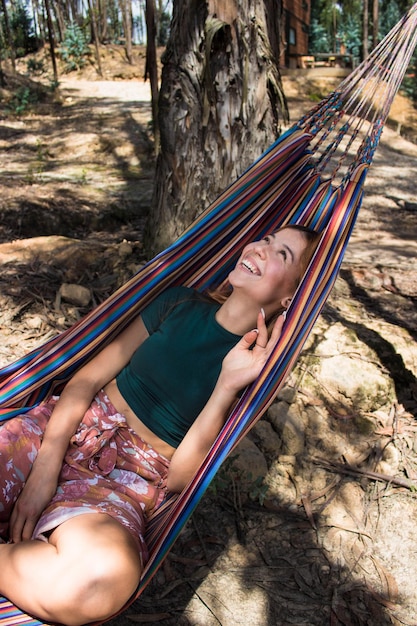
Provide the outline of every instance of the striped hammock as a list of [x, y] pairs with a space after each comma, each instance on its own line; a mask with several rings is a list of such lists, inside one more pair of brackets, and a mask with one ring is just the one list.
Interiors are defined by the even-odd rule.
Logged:
[[[400, 86], [417, 42], [417, 3], [363, 62], [328, 96], [281, 137], [188, 228], [178, 240], [152, 260], [123, 287], [74, 326], [19, 360], [0, 371], [0, 419], [8, 419], [27, 410], [61, 388], [71, 375], [115, 336], [162, 290], [173, 285], [185, 285], [201, 290], [220, 283], [229, 273], [244, 245], [288, 223], [300, 223], [314, 228], [321, 233], [320, 243], [290, 306], [282, 335], [258, 379], [247, 389], [234, 409], [197, 474], [181, 494], [168, 498], [157, 510], [148, 525], [147, 538], [151, 555], [133, 600], [142, 592], [160, 565], [218, 469], [229, 453], [270, 406], [294, 364], [334, 284], [361, 203], [364, 182], [393, 100]], [[23, 624], [39, 626], [43, 623], [23, 613], [5, 598], [0, 599], [0, 626]]]

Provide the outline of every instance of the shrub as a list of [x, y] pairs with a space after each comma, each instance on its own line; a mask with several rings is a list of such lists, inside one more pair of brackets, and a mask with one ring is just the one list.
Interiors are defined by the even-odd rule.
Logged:
[[43, 61], [41, 60], [37, 60], [32, 58], [28, 60], [27, 65], [27, 69], [28, 73], [33, 75], [36, 76], [42, 75], [45, 71], [45, 66]]
[[10, 27], [12, 34], [14, 48], [17, 57], [22, 57], [29, 53], [36, 51], [40, 45], [35, 35], [33, 27], [33, 21], [30, 16], [28, 7], [22, 2], [18, 2], [12, 5], [12, 11], [10, 17]]
[[61, 57], [66, 63], [65, 71], [68, 72], [82, 68], [85, 64], [86, 60], [90, 53], [84, 33], [82, 29], [77, 24], [73, 24], [66, 29], [63, 41], [58, 51]]
[[28, 87], [21, 86], [16, 92], [13, 97], [9, 102], [8, 107], [13, 113], [17, 115], [21, 115], [26, 112], [29, 107], [33, 104], [36, 104], [39, 100], [37, 93], [33, 91]]

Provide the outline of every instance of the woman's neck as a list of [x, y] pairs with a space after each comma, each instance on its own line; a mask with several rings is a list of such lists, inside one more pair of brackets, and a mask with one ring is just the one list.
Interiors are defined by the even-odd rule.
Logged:
[[238, 335], [242, 335], [256, 327], [259, 310], [255, 310], [253, 302], [249, 302], [236, 296], [234, 292], [228, 298], [221, 306], [216, 313], [216, 319], [219, 324], [228, 331]]

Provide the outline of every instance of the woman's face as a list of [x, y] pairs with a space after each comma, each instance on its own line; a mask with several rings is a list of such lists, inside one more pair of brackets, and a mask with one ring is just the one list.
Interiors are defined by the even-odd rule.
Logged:
[[287, 308], [296, 289], [297, 283], [300, 278], [301, 256], [307, 244], [306, 239], [302, 232], [289, 228], [285, 228], [258, 241], [249, 244], [244, 248], [239, 260], [229, 276], [229, 280], [234, 290], [242, 290], [255, 302], [266, 311], [267, 315], [274, 313], [283, 307]]

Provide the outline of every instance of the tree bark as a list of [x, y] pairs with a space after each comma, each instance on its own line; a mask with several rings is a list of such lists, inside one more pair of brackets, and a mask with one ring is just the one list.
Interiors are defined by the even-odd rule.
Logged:
[[281, 19], [281, 3], [277, 0], [264, 0], [256, 2], [248, 0], [174, 0], [170, 36], [164, 56], [159, 103], [159, 117], [161, 149], [158, 158], [152, 212], [148, 221], [145, 238], [146, 248], [153, 253], [164, 248], [179, 236], [192, 220], [261, 154], [279, 134], [281, 120], [288, 115], [278, 68]]
[[[61, 2], [55, 1], [52, 6], [52, 9], [55, 16], [55, 21], [57, 26], [58, 32], [58, 41], [61, 42], [63, 41], [65, 30], [65, 7], [63, 7]], [[67, 22], [68, 24], [68, 17]]]
[[43, 47], [45, 40], [45, 31], [43, 14], [40, 8], [38, 0], [33, 0], [33, 19], [36, 37], [38, 38], [41, 47]]
[[93, 4], [92, 0], [88, 0], [88, 8], [90, 16], [92, 30], [95, 49], [95, 53], [97, 65], [97, 70], [98, 74], [102, 77], [103, 75], [101, 63], [100, 51], [99, 44], [99, 39], [97, 23], [97, 12], [95, 7]]
[[146, 6], [145, 10], [146, 18], [147, 45], [146, 48], [146, 63], [144, 80], [146, 81], [149, 77], [151, 90], [152, 116], [154, 136], [154, 142], [156, 154], [159, 150], [160, 140], [158, 113], [158, 97], [159, 93], [157, 60], [156, 41], [156, 31], [155, 8], [154, 0], [146, 0]]
[[98, 4], [99, 10], [99, 39], [100, 43], [105, 43], [107, 38], [108, 23], [108, 19], [107, 2], [105, 1], [99, 0]]
[[372, 25], [372, 47], [373, 49], [377, 46], [378, 42], [379, 30], [379, 0], [373, 0], [372, 8], [373, 12]]
[[369, 42], [368, 44], [369, 28], [368, 24], [369, 18], [369, 5], [368, 0], [363, 0], [363, 59], [367, 58], [369, 54]]
[[3, 13], [6, 36], [7, 46], [9, 51], [12, 70], [13, 73], [16, 73], [15, 54], [14, 45], [10, 27], [10, 23], [8, 14], [8, 10], [6, 0], [2, 0], [2, 9]]
[[133, 62], [132, 39], [132, 23], [131, 0], [120, 0], [120, 7], [122, 14], [122, 19], [124, 32], [126, 57], [128, 61], [132, 66]]
[[56, 59], [55, 48], [55, 37], [53, 28], [53, 24], [49, 0], [44, 0], [47, 19], [48, 38], [50, 49], [50, 53], [53, 70], [54, 82], [58, 84], [58, 71]]

